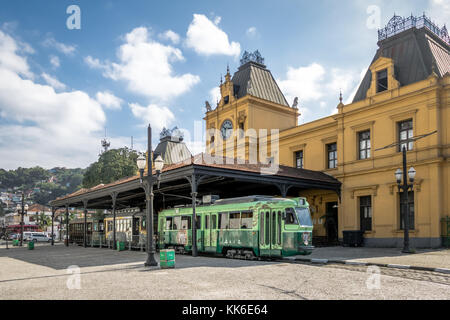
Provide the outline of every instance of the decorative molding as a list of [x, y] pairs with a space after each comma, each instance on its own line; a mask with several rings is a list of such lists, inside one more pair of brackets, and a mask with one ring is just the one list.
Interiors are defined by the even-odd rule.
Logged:
[[378, 185], [373, 185], [358, 187], [353, 188], [350, 190], [351, 194], [351, 199], [354, 199], [356, 193], [360, 193], [361, 192], [370, 190], [372, 196], [377, 196], [379, 185], [377, 184]]
[[375, 120], [372, 121], [371, 121], [356, 125], [352, 126], [351, 129], [355, 131], [360, 131], [362, 129], [370, 128], [374, 126]]
[[395, 114], [390, 116], [390, 119], [395, 120], [393, 121], [401, 120], [405, 119], [409, 117], [413, 117], [417, 114], [418, 110], [419, 109], [413, 109], [415, 110], [411, 110], [404, 112]]
[[334, 136], [332, 136], [321, 139], [322, 142], [326, 144], [336, 142], [337, 144], [338, 136], [336, 135]]
[[[421, 192], [421, 186], [424, 179], [417, 179], [414, 181], [413, 188], [414, 188], [413, 191]], [[397, 189], [398, 192], [398, 184], [396, 183], [390, 183], [389, 185], [388, 183], [389, 190], [391, 195], [395, 194], [394, 193], [394, 189]]]
[[247, 117], [246, 112], [244, 109], [243, 111], [239, 111], [238, 119], [238, 123], [245, 123]]
[[289, 149], [291, 152], [304, 150], [305, 149], [307, 144], [305, 143], [303, 144], [301, 144], [290, 147]]

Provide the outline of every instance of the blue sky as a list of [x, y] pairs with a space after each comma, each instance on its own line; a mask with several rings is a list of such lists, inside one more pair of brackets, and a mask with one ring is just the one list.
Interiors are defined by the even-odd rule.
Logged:
[[[377, 48], [377, 23], [383, 27], [395, 13], [402, 16], [425, 13], [440, 26], [450, 20], [450, 0], [406, 1], [266, 1], [172, 1], [40, 0], [1, 0], [0, 5], [0, 168], [28, 167], [38, 165], [48, 168], [56, 166], [85, 167], [97, 159], [105, 127], [113, 148], [128, 146], [133, 135], [136, 149], [143, 150], [146, 142], [146, 124], [150, 122], [154, 130], [154, 147], [161, 128], [178, 126], [189, 131], [188, 144], [194, 153], [201, 151], [201, 141], [193, 141], [194, 123], [203, 119], [206, 99], [214, 106], [221, 74], [225, 74], [228, 63], [232, 72], [236, 72], [243, 51], [259, 50], [290, 103], [298, 95], [302, 114], [300, 124], [332, 114], [338, 102], [339, 90], [343, 91], [345, 102], [350, 101], [363, 73], [367, 69]], [[81, 30], [69, 30], [66, 25], [68, 6], [76, 4], [81, 9]]]

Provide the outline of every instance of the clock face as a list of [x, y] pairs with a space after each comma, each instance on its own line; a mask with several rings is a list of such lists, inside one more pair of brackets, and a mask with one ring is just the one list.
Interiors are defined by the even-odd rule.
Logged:
[[225, 120], [222, 125], [221, 129], [221, 133], [224, 140], [227, 140], [231, 135], [233, 130], [233, 126], [231, 121], [229, 120]]

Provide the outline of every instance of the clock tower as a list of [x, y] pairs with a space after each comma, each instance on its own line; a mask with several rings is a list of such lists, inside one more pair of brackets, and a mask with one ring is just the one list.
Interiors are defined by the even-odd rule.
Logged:
[[[240, 66], [232, 78], [228, 66], [224, 83], [221, 79], [220, 89], [221, 97], [214, 110], [207, 102], [207, 111], [204, 119], [206, 123], [206, 152], [213, 155], [222, 155], [228, 158], [235, 158], [249, 160], [252, 156], [251, 146], [257, 146], [258, 162], [263, 162], [270, 158], [271, 150], [270, 135], [273, 129], [281, 131], [297, 126], [299, 113], [297, 108], [290, 107], [271, 73], [264, 64], [264, 60], [258, 51], [251, 53], [245, 51], [240, 62]], [[258, 155], [262, 143], [267, 149], [267, 157]], [[269, 138], [266, 143], [265, 135]]]

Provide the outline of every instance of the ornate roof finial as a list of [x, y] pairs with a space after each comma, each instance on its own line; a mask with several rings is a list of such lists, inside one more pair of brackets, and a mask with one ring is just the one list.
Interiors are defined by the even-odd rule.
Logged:
[[227, 64], [227, 74], [230, 74], [229, 65], [228, 61]]
[[339, 99], [341, 104], [343, 103], [343, 100], [342, 91], [340, 88], [340, 95]]
[[220, 80], [220, 81], [221, 86], [223, 82], [222, 79], [222, 75], [221, 73]]

